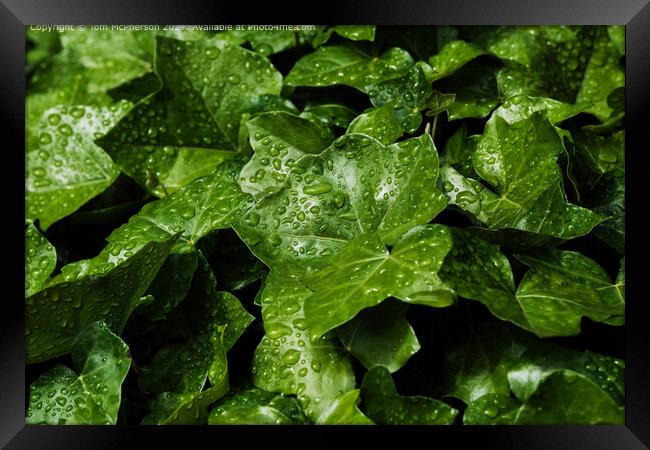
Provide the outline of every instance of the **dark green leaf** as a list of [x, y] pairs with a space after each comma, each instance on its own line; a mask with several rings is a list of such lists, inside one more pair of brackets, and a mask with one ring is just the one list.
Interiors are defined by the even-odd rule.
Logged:
[[122, 394], [122, 385], [131, 364], [128, 346], [116, 335], [112, 333], [104, 322], [95, 322], [82, 329], [72, 344], [72, 361], [76, 372], [63, 365], [56, 365], [36, 380], [30, 387], [30, 401], [26, 419], [27, 424], [74, 425], [115, 425]]
[[379, 424], [388, 425], [423, 425], [427, 424], [444, 425], [449, 425], [453, 423], [458, 413], [457, 410], [438, 400], [422, 396], [402, 396], [398, 394], [390, 373], [384, 367], [375, 367], [367, 372], [363, 380], [361, 391], [363, 410], [367, 416]]
[[413, 329], [404, 317], [408, 307], [403, 303], [387, 301], [375, 307], [361, 311], [355, 318], [338, 328], [336, 332], [344, 346], [351, 354], [361, 361], [365, 367], [383, 366], [392, 373], [398, 370], [407, 362], [410, 357], [421, 348]]

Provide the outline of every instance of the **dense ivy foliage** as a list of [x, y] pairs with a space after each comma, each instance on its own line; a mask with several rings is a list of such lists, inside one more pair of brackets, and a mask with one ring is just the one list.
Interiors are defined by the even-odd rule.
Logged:
[[155, 31], [27, 31], [25, 292], [28, 424], [624, 424], [623, 330], [625, 311], [624, 28], [619, 26], [379, 27], [365, 26], [310, 26], [302, 30], [208, 32], [195, 29]]

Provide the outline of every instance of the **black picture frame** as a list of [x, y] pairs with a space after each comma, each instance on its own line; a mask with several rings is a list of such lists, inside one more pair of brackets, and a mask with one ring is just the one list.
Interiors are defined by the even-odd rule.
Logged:
[[[648, 105], [650, 98], [650, 6], [649, 0], [550, 0], [539, 2], [515, 0], [379, 1], [342, 2], [330, 0], [322, 4], [290, 3], [247, 4], [243, 2], [211, 3], [193, 0], [117, 0], [112, 2], [97, 0], [0, 0], [0, 101], [3, 156], [10, 167], [3, 170], [4, 177], [21, 177], [20, 164], [10, 163], [22, 157], [21, 148], [24, 144], [24, 102], [25, 80], [24, 65], [25, 25], [32, 24], [302, 23], [449, 24], [626, 24], [626, 169], [628, 173], [626, 189], [627, 258], [626, 361], [626, 426], [408, 427], [356, 427], [306, 427], [302, 428], [270, 427], [169, 427], [25, 426], [24, 333], [24, 310], [22, 300], [22, 266], [18, 262], [25, 249], [18, 244], [15, 255], [7, 256], [2, 270], [9, 280], [5, 283], [1, 318], [0, 399], [0, 445], [4, 448], [93, 449], [192, 445], [201, 434], [215, 444], [224, 445], [230, 438], [249, 443], [250, 439], [281, 440], [289, 430], [292, 442], [311, 449], [340, 443], [351, 433], [382, 439], [390, 433], [408, 437], [407, 445], [421, 440], [429, 445], [446, 441], [462, 448], [473, 443], [484, 448], [515, 449], [634, 449], [650, 447], [650, 346], [648, 301], [643, 298], [644, 234], [643, 205], [645, 190], [643, 155], [647, 149]], [[17, 209], [25, 212], [18, 181], [5, 182], [5, 190]], [[22, 218], [5, 199], [6, 222], [23, 228]], [[20, 242], [21, 229], [7, 232], [17, 234], [5, 241]]]

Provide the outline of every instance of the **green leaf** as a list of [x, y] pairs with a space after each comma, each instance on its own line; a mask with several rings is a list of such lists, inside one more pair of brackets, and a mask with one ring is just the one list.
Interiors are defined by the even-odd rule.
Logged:
[[89, 92], [104, 92], [126, 81], [140, 76], [151, 70], [151, 47], [145, 36], [133, 31], [113, 30], [109, 33], [103, 31], [85, 30], [81, 32], [77, 30], [61, 32], [60, 37], [62, 47], [73, 51], [80, 56], [79, 62], [89, 74], [89, 83], [87, 88]]
[[119, 171], [107, 154], [92, 141], [105, 133], [130, 109], [129, 102], [120, 102], [107, 107], [98, 108], [86, 106], [58, 107], [48, 110], [41, 120], [39, 128], [38, 146], [29, 150], [26, 156], [26, 198], [27, 218], [38, 219], [43, 230], [47, 230], [50, 225], [80, 208], [86, 202], [102, 192], [117, 178]]
[[382, 367], [375, 367], [367, 372], [363, 380], [361, 390], [363, 410], [372, 420], [379, 424], [386, 425], [423, 425], [427, 424], [444, 425], [449, 425], [453, 423], [458, 413], [457, 410], [438, 400], [422, 396], [402, 396], [398, 394], [389, 371]]
[[392, 105], [390, 104], [384, 106], [372, 108], [366, 112], [358, 116], [350, 123], [346, 133], [358, 133], [368, 135], [376, 139], [385, 145], [391, 144], [401, 137], [403, 132]]
[[604, 216], [608, 217], [608, 219], [596, 227], [593, 232], [596, 237], [622, 254], [624, 254], [625, 244], [625, 172], [622, 170], [614, 170], [605, 174], [599, 178], [594, 187], [585, 200], [585, 205], [589, 207], [594, 211]]
[[388, 369], [391, 373], [400, 369], [420, 348], [420, 344], [414, 331], [404, 316], [409, 307], [405, 303], [386, 301], [375, 307], [361, 311], [355, 318], [338, 328], [336, 332], [344, 347], [367, 368], [382, 366]]
[[[162, 88], [142, 101], [100, 141], [101, 145], [125, 173], [156, 195], [161, 196], [166, 192], [175, 190], [201, 176], [207, 174], [223, 160], [232, 156], [239, 147], [239, 130], [242, 114], [260, 107], [260, 97], [264, 95], [279, 95], [281, 87], [281, 76], [266, 58], [224, 41], [181, 41], [158, 36], [156, 43], [156, 73], [162, 81]], [[148, 182], [152, 174], [160, 181], [152, 186]]]
[[465, 413], [464, 424], [558, 424], [622, 424], [624, 420], [624, 365], [622, 360], [588, 352], [580, 352], [559, 348], [545, 348], [541, 345], [537, 349], [528, 351], [508, 369], [508, 379], [511, 389], [517, 400], [504, 398], [504, 394], [489, 394], [478, 399], [471, 403]]
[[267, 30], [247, 29], [245, 30], [230, 30], [218, 34], [217, 39], [224, 40], [237, 45], [245, 43], [249, 43], [254, 51], [264, 56], [281, 52], [296, 45], [296, 36], [294, 30]]
[[469, 333], [465, 335], [464, 339], [453, 346], [445, 357], [446, 389], [446, 396], [451, 396], [459, 399], [470, 405], [477, 400], [489, 394], [510, 395], [510, 386], [508, 382], [508, 374], [511, 367], [527, 349], [504, 324], [489, 323], [472, 325]]
[[115, 230], [106, 240], [114, 246], [105, 250], [105, 252], [111, 251], [117, 254], [124, 251], [118, 244], [128, 240], [131, 247], [125, 250], [130, 251], [152, 240], [180, 234], [179, 240], [174, 250], [175, 253], [193, 251], [198, 241], [211, 232], [220, 229], [227, 228], [241, 209], [245, 209], [250, 197], [241, 191], [236, 181], [236, 177], [241, 169], [242, 161], [238, 159], [231, 159], [221, 164], [208, 175], [197, 179], [169, 196], [145, 205], [138, 214], [131, 217], [128, 223]]
[[603, 217], [589, 210], [566, 202], [562, 186], [562, 174], [556, 160], [558, 155], [565, 150], [560, 136], [542, 112], [534, 112], [529, 118], [510, 124], [496, 113], [488, 122], [484, 133], [472, 158], [475, 171], [493, 187], [496, 193], [487, 189], [479, 182], [463, 177], [451, 168], [443, 168], [441, 175], [450, 203], [457, 205], [494, 230], [510, 228], [568, 240], [586, 234], [603, 221]]
[[621, 41], [614, 43], [604, 28], [599, 28], [594, 39], [593, 46], [588, 65], [585, 70], [581, 86], [576, 98], [576, 102], [588, 102], [594, 104], [588, 111], [595, 115], [601, 122], [606, 120], [613, 111], [607, 103], [608, 95], [615, 89], [624, 85], [625, 79], [624, 65], [619, 62]]
[[354, 110], [347, 106], [342, 104], [326, 103], [321, 104], [307, 105], [304, 110], [301, 116], [307, 118], [316, 117], [329, 126], [334, 126], [342, 128], [347, 128], [350, 124], [357, 114]]
[[308, 422], [295, 398], [269, 392], [256, 388], [252, 388], [242, 391], [234, 392], [225, 397], [211, 410], [208, 420], [209, 425], [240, 425], [244, 424], [257, 425], [292, 425], [307, 424]]
[[304, 300], [310, 292], [298, 279], [283, 272], [273, 270], [267, 277], [260, 293], [265, 334], [255, 353], [252, 370], [255, 385], [262, 389], [287, 395], [296, 395], [305, 413], [312, 421], [316, 421], [323, 411], [340, 395], [354, 388], [355, 380], [348, 356], [340, 346], [335, 336], [329, 333], [314, 343], [309, 338], [310, 332], [303, 311]]
[[377, 234], [373, 233], [363, 235], [352, 241], [336, 255], [327, 260], [327, 266], [306, 276], [303, 281], [313, 292], [305, 301], [305, 315], [313, 337], [317, 337], [351, 319], [363, 309], [377, 305], [387, 298], [392, 296], [409, 303], [443, 307], [453, 303], [453, 295], [436, 274], [452, 245], [448, 228], [435, 224], [416, 227], [404, 234], [389, 251]]
[[532, 268], [523, 278], [517, 289], [517, 300], [521, 307], [534, 332], [540, 336], [574, 335], [580, 333], [580, 321], [582, 316], [588, 316], [592, 321], [601, 322], [617, 316], [622, 321], [625, 305], [623, 293], [614, 285], [605, 271], [594, 261], [576, 252], [555, 250], [548, 249], [524, 255], [520, 254], [516, 257]]
[[435, 87], [441, 91], [455, 94], [454, 101], [448, 107], [448, 117], [450, 121], [468, 118], [474, 118], [481, 119], [489, 115], [492, 110], [501, 103], [501, 96], [498, 89], [494, 71], [490, 66], [472, 63], [462, 68], [452, 75], [436, 82]]
[[453, 177], [454, 172], [451, 171], [447, 172], [446, 166], [451, 166], [457, 171], [465, 177], [470, 178], [476, 178], [477, 175], [473, 167], [471, 158], [476, 149], [480, 136], [476, 135], [471, 136], [467, 136], [467, 126], [463, 124], [447, 141], [444, 147], [444, 150], [440, 157], [441, 167], [441, 172], [445, 172], [446, 176]]
[[329, 40], [333, 33], [335, 33], [347, 39], [355, 41], [374, 41], [375, 37], [375, 25], [338, 25], [327, 28], [316, 35], [312, 41], [312, 46], [315, 48], [325, 43]]
[[140, 309], [138, 313], [147, 317], [153, 320], [159, 320], [164, 319], [171, 310], [183, 300], [188, 292], [192, 283], [192, 279], [198, 264], [197, 252], [189, 252], [187, 253], [174, 253], [169, 255], [163, 264], [158, 273], [147, 290], [148, 295], [152, 295], [155, 299], [153, 303]]
[[298, 60], [285, 79], [285, 84], [291, 86], [328, 86], [341, 84], [353, 87], [365, 92], [367, 87], [371, 84], [401, 76], [412, 66], [414, 62], [411, 56], [405, 51], [399, 48], [391, 48], [381, 55], [373, 58], [356, 48], [343, 46], [329, 46], [322, 47]]
[[[113, 332], [120, 333], [134, 309], [138, 306], [142, 296], [160, 268], [177, 239], [167, 236], [165, 240], [151, 241], [141, 247], [128, 258], [112, 256], [108, 251], [93, 259], [67, 266], [71, 269], [76, 269], [83, 265], [84, 271], [75, 276], [74, 270], [63, 269], [63, 273], [52, 279], [44, 289], [27, 298], [25, 302], [26, 356], [27, 363], [40, 362], [69, 352], [76, 336], [86, 325], [101, 320], [105, 322]], [[127, 248], [130, 243], [123, 243]]]
[[322, 413], [315, 424], [322, 425], [371, 425], [375, 423], [367, 417], [359, 410], [358, 405], [360, 401], [360, 390], [354, 389], [343, 394], [334, 400]]
[[515, 292], [510, 264], [497, 245], [492, 244], [464, 229], [453, 229], [454, 244], [439, 272], [440, 279], [460, 296], [482, 302], [498, 318], [509, 321], [541, 337], [575, 335], [579, 333], [581, 316], [586, 316], [595, 321], [617, 324], [622, 321], [624, 308], [624, 294], [596, 262], [576, 252], [546, 249], [515, 256], [532, 268], [524, 276]]
[[307, 120], [285, 112], [270, 112], [259, 116], [247, 123], [251, 145], [255, 153], [250, 160], [243, 168], [240, 174], [240, 184], [243, 191], [252, 194], [271, 192], [284, 182], [288, 173], [297, 159], [306, 154], [319, 154], [332, 142], [333, 136], [323, 132], [322, 128]]
[[[151, 414], [145, 418], [143, 423], [163, 424], [167, 423], [186, 424], [204, 423], [207, 419], [207, 407], [228, 392], [229, 386], [226, 352], [232, 347], [254, 318], [242, 306], [238, 299], [226, 292], [217, 292], [215, 276], [203, 255], [199, 253], [199, 262], [197, 270], [192, 280], [192, 285], [185, 301], [173, 313], [175, 323], [185, 323], [184, 340], [162, 347], [154, 357], [149, 365], [141, 369], [139, 381], [143, 391], [159, 394], [151, 404]], [[210, 387], [205, 388], [209, 379]], [[182, 409], [187, 408], [192, 414]]]
[[55, 248], [49, 242], [38, 230], [33, 224], [29, 224], [25, 231], [25, 297], [28, 297], [42, 289], [46, 281], [54, 270], [56, 265], [57, 257]]
[[421, 67], [417, 64], [412, 66], [405, 75], [399, 78], [384, 81], [368, 86], [368, 93], [374, 106], [390, 106], [394, 109], [396, 118], [405, 133], [414, 133], [420, 126], [422, 119], [422, 111], [428, 107], [433, 93], [430, 82], [428, 82]]
[[[208, 416], [208, 407], [222, 397], [228, 392], [228, 385], [227, 372], [224, 372], [226, 378], [217, 385], [210, 387], [200, 392], [193, 392], [182, 394], [174, 392], [165, 392], [155, 397], [150, 404], [151, 413], [143, 419], [142, 425], [203, 425], [207, 424]], [[225, 351], [219, 358], [221, 364], [226, 365]]]
[[81, 330], [72, 343], [72, 362], [76, 372], [63, 365], [55, 365], [31, 384], [29, 406], [26, 419], [26, 424], [75, 425], [114, 425], [117, 420], [117, 415], [121, 400], [122, 385], [131, 364], [128, 346], [116, 335], [111, 332], [106, 324], [100, 321], [90, 324]]
[[472, 44], [461, 40], [457, 40], [446, 43], [437, 54], [431, 57], [428, 61], [433, 70], [433, 74], [431, 82], [448, 76], [455, 72], [468, 62], [482, 55], [486, 54], [484, 51]]
[[383, 241], [390, 244], [404, 232], [416, 225], [427, 223], [444, 208], [444, 199], [435, 184], [437, 173], [437, 153], [430, 137], [425, 135], [388, 146], [364, 134], [345, 134], [319, 155], [306, 155], [297, 161], [280, 191], [256, 202], [255, 209], [232, 226], [255, 255], [271, 267], [288, 263], [313, 264], [338, 251], [354, 237], [369, 231], [378, 231]]

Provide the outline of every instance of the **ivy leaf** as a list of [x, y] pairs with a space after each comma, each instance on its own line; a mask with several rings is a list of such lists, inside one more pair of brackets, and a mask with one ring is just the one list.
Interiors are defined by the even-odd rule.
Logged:
[[510, 321], [540, 337], [577, 335], [580, 331], [580, 320], [583, 315], [595, 321], [616, 324], [621, 324], [624, 308], [624, 294], [596, 262], [577, 252], [548, 249], [532, 251], [526, 254], [517, 254], [517, 258], [531, 267], [519, 284], [515, 293], [510, 264], [497, 245], [492, 244], [466, 230], [453, 229], [454, 244], [439, 272], [440, 278], [460, 296], [482, 302], [497, 318]]
[[625, 244], [625, 172], [622, 170], [614, 170], [601, 176], [596, 184], [585, 200], [585, 205], [589, 207], [594, 211], [604, 216], [608, 217], [608, 219], [596, 227], [593, 232], [596, 237], [622, 254], [624, 254]]
[[517, 299], [535, 333], [541, 336], [564, 335], [574, 335], [579, 333], [581, 316], [586, 316], [598, 323], [616, 317], [623, 321], [625, 303], [623, 294], [612, 282], [608, 275], [596, 262], [576, 252], [555, 250], [550, 249], [517, 256], [521, 261], [532, 267], [519, 284], [517, 291]]
[[420, 127], [422, 119], [422, 111], [429, 106], [429, 101], [433, 93], [430, 82], [426, 79], [424, 71], [419, 65], [415, 63], [405, 75], [399, 78], [384, 81], [368, 86], [368, 93], [373, 104], [378, 107], [388, 105], [394, 109], [396, 118], [405, 133], [413, 133]]
[[210, 412], [208, 423], [214, 425], [248, 424], [253, 425], [292, 425], [307, 424], [308, 422], [295, 398], [269, 392], [256, 388], [252, 388], [232, 393], [218, 402]]
[[[280, 94], [281, 76], [266, 58], [224, 41], [181, 41], [157, 36], [155, 71], [162, 81], [162, 88], [136, 105], [130, 113], [99, 142], [102, 147], [125, 172], [142, 186], [159, 196], [179, 188], [196, 178], [207, 174], [223, 160], [233, 155], [239, 147], [239, 130], [242, 114], [259, 107], [259, 96]], [[161, 184], [150, 187], [147, 183], [152, 173]]]
[[255, 153], [250, 160], [243, 168], [240, 174], [240, 184], [243, 191], [252, 194], [263, 193], [277, 188], [285, 180], [288, 173], [297, 159], [306, 154], [319, 154], [333, 141], [333, 136], [323, 132], [323, 129], [310, 121], [285, 112], [270, 112], [259, 116], [247, 123], [248, 131], [251, 145]]
[[380, 56], [373, 58], [356, 48], [344, 46], [325, 46], [318, 49], [298, 60], [285, 79], [285, 84], [291, 86], [328, 86], [341, 84], [353, 87], [365, 92], [367, 86], [377, 82], [399, 77], [405, 73], [414, 63], [412, 57], [405, 51], [399, 48], [390, 48]]
[[[226, 394], [229, 389], [226, 352], [219, 344], [218, 336], [214, 336], [212, 340], [214, 347], [213, 358], [211, 368], [211, 387], [201, 391], [192, 391], [184, 393], [172, 392], [165, 392], [155, 397], [150, 403], [150, 414], [145, 417], [142, 422], [143, 425], [189, 425], [206, 424], [208, 417], [208, 407]], [[219, 377], [214, 376], [219, 373]]]
[[73, 425], [114, 425], [117, 420], [117, 415], [121, 400], [122, 383], [127, 375], [131, 362], [128, 346], [116, 335], [112, 333], [104, 322], [99, 321], [90, 324], [79, 332], [71, 346], [71, 353], [74, 370], [62, 365], [55, 365], [30, 385], [30, 401], [26, 419], [26, 424]]
[[113, 30], [109, 33], [102, 31], [89, 30], [82, 32], [76, 30], [60, 32], [61, 46], [74, 52], [79, 55], [79, 62], [89, 74], [88, 92], [104, 92], [128, 80], [142, 76], [151, 70], [152, 48], [147, 36], [136, 31]]
[[57, 259], [56, 251], [54, 247], [38, 230], [32, 223], [26, 228], [25, 235], [25, 296], [26, 298], [39, 291], [43, 286], [55, 268]]
[[155, 299], [153, 303], [144, 307], [139, 309], [138, 313], [153, 320], [163, 320], [169, 312], [184, 299], [190, 288], [194, 274], [197, 268], [198, 262], [198, 257], [196, 252], [188, 252], [186, 253], [173, 253], [168, 256], [147, 291], [147, 295], [152, 295]]
[[335, 336], [329, 334], [324, 336], [316, 342], [310, 341], [309, 336], [310, 331], [303, 311], [304, 299], [311, 293], [297, 278], [280, 271], [272, 270], [266, 279], [259, 295], [264, 323], [265, 335], [255, 352], [252, 371], [255, 386], [268, 391], [281, 393], [287, 395], [296, 395], [307, 417], [315, 422], [334, 400], [342, 394], [354, 388], [355, 380], [348, 356], [340, 346]]
[[389, 252], [377, 234], [366, 234], [352, 241], [336, 255], [330, 258], [326, 267], [305, 276], [304, 282], [313, 292], [305, 301], [305, 316], [313, 336], [318, 337], [330, 330], [347, 322], [363, 309], [377, 305], [390, 296], [410, 303], [441, 307], [453, 304], [453, 295], [437, 275], [444, 258], [451, 248], [451, 240], [448, 229], [441, 225], [435, 224], [416, 227], [406, 233], [397, 241]]
[[594, 212], [566, 202], [562, 186], [562, 174], [556, 162], [557, 156], [565, 149], [558, 133], [545, 116], [544, 112], [534, 113], [527, 119], [510, 124], [495, 113], [488, 123], [472, 159], [477, 174], [495, 188], [496, 194], [474, 180], [466, 179], [452, 169], [442, 169], [441, 177], [451, 203], [456, 204], [492, 229], [510, 228], [568, 240], [586, 234], [605, 219]]
[[[144, 391], [159, 394], [166, 392], [176, 392], [180, 394], [191, 392], [201, 392], [208, 377], [214, 385], [214, 378], [220, 379], [221, 374], [211, 375], [216, 356], [222, 347], [226, 352], [231, 348], [252, 321], [253, 318], [242, 306], [236, 297], [226, 292], [217, 292], [215, 277], [203, 255], [198, 252], [198, 268], [192, 280], [192, 285], [184, 302], [172, 313], [176, 322], [185, 324], [187, 338], [180, 342], [163, 347], [154, 357], [149, 365], [141, 369], [140, 384]], [[215, 351], [215, 345], [220, 348]]]
[[387, 147], [365, 134], [345, 134], [318, 156], [307, 155], [298, 160], [286, 180], [282, 190], [255, 203], [257, 208], [232, 226], [255, 255], [270, 267], [301, 261], [306, 265], [313, 264], [338, 251], [350, 240], [369, 231], [378, 231], [385, 243], [392, 243], [404, 232], [416, 225], [426, 223], [444, 208], [444, 199], [434, 183], [437, 177], [437, 153], [430, 137], [426, 134]]
[[386, 301], [375, 307], [361, 311], [355, 318], [336, 329], [336, 333], [347, 351], [357, 358], [367, 368], [382, 366], [386, 368], [392, 373], [398, 370], [421, 348], [414, 331], [404, 316], [408, 308], [406, 304], [398, 302]]
[[[52, 279], [44, 289], [27, 298], [25, 302], [26, 344], [26, 358], [28, 363], [40, 362], [67, 353], [71, 348], [73, 341], [80, 330], [90, 323], [102, 320], [116, 333], [120, 333], [134, 309], [138, 306], [142, 296], [175, 243], [175, 238], [168, 235], [166, 240], [151, 241], [141, 247], [127, 259], [113, 257], [105, 260], [103, 254], [95, 259], [84, 261], [85, 272], [76, 277], [72, 271], [67, 271]], [[121, 245], [129, 246], [128, 242]]]
[[43, 230], [47, 230], [51, 224], [79, 209], [86, 202], [102, 192], [117, 178], [119, 171], [107, 154], [92, 142], [100, 135], [105, 133], [130, 109], [129, 102], [120, 102], [107, 107], [98, 108], [86, 106], [58, 107], [48, 110], [40, 122], [38, 146], [27, 152], [26, 159], [26, 196], [27, 218], [38, 219]]
[[441, 91], [454, 94], [454, 102], [448, 106], [448, 117], [450, 121], [468, 118], [474, 118], [481, 119], [488, 116], [493, 109], [502, 101], [493, 69], [489, 66], [471, 63], [463, 67], [451, 76], [438, 80], [435, 84], [435, 88]]
[[508, 382], [508, 374], [511, 367], [527, 349], [519, 337], [515, 338], [510, 330], [502, 324], [482, 324], [472, 325], [470, 331], [462, 341], [453, 346], [445, 357], [446, 377], [446, 396], [450, 396], [460, 399], [470, 406], [477, 400], [490, 394], [509, 395], [510, 391], [510, 386]]
[[372, 108], [357, 117], [350, 123], [346, 133], [358, 133], [368, 135], [376, 139], [385, 145], [393, 144], [403, 134], [401, 126], [394, 111], [393, 105], [389, 104], [384, 106]]
[[315, 48], [325, 43], [329, 40], [333, 33], [335, 33], [347, 39], [355, 41], [374, 41], [375, 37], [375, 25], [337, 25], [325, 29], [315, 36], [312, 41], [312, 46]]
[[316, 117], [329, 126], [335, 126], [341, 128], [347, 128], [357, 114], [354, 110], [347, 106], [342, 104], [328, 103], [324, 103], [322, 104], [310, 104], [306, 106], [300, 116], [306, 118]]
[[429, 60], [429, 64], [432, 68], [432, 74], [431, 82], [451, 75], [467, 63], [479, 56], [486, 54], [486, 52], [472, 44], [461, 40], [457, 40], [446, 43], [437, 54], [432, 56]]
[[578, 424], [622, 424], [624, 420], [624, 365], [621, 360], [588, 352], [579, 352], [558, 348], [549, 353], [548, 348], [539, 347], [528, 351], [509, 369], [508, 380], [513, 393], [517, 399], [509, 398], [502, 394], [488, 394], [471, 403], [465, 413], [464, 424], [542, 424], [555, 423]]
[[343, 394], [334, 400], [323, 412], [319, 417], [316, 424], [321, 425], [371, 425], [375, 423], [362, 413], [358, 407], [360, 400], [360, 390], [354, 389]]
[[363, 400], [362, 408], [366, 415], [378, 424], [387, 425], [423, 425], [427, 424], [444, 425], [449, 425], [453, 423], [458, 413], [457, 410], [438, 400], [422, 396], [402, 396], [398, 394], [389, 371], [379, 366], [369, 370], [364, 377], [361, 388], [361, 395]]
[[218, 34], [216, 39], [224, 40], [237, 45], [245, 43], [249, 43], [253, 50], [263, 56], [274, 54], [295, 46], [297, 42], [296, 33], [292, 30], [266, 30], [249, 29], [245, 30], [230, 30]]
[[[112, 244], [130, 240], [130, 247], [125, 251], [130, 251], [154, 239], [163, 239], [167, 236], [181, 234], [173, 253], [193, 251], [198, 241], [211, 232], [220, 229], [227, 228], [240, 209], [245, 209], [250, 200], [249, 196], [241, 191], [235, 179], [243, 164], [240, 159], [230, 159], [221, 164], [208, 175], [197, 179], [169, 196], [145, 205], [138, 214], [131, 217], [128, 223], [115, 230], [106, 240]], [[117, 255], [126, 249], [106, 248], [105, 253], [112, 251]]]

